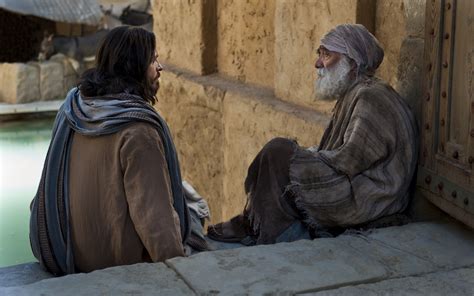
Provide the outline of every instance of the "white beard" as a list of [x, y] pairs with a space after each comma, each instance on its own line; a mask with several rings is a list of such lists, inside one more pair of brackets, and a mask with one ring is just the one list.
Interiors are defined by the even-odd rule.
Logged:
[[344, 55], [334, 66], [329, 69], [325, 68], [320, 68], [317, 70], [318, 78], [315, 82], [315, 93], [317, 99], [326, 100], [338, 99], [344, 95], [351, 84], [352, 80], [350, 77], [351, 67], [350, 60]]

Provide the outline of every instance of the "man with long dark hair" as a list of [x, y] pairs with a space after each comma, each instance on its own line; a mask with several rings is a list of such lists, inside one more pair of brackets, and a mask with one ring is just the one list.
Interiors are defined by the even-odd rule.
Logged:
[[70, 91], [56, 118], [51, 141], [37, 194], [33, 200], [30, 224], [30, 239], [33, 252], [43, 266], [55, 275], [90, 271], [107, 267], [142, 262], [156, 262], [184, 255], [184, 246], [190, 233], [190, 217], [183, 191], [179, 165], [174, 145], [167, 125], [153, 107], [159, 85], [161, 66], [157, 59], [155, 35], [143, 29], [123, 26], [113, 29], [103, 40], [96, 57], [96, 67], [83, 73], [78, 86]]

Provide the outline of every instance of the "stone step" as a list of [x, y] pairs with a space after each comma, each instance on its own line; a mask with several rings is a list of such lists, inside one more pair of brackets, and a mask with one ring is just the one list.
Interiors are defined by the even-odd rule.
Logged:
[[187, 258], [174, 258], [163, 263], [143, 264], [115, 267], [84, 274], [78, 274], [57, 278], [45, 279], [48, 275], [32, 265], [17, 266], [0, 269], [0, 295], [26, 295], [49, 294], [56, 295], [127, 294], [189, 295], [193, 294], [206, 295], [215, 294], [228, 295], [249, 294], [253, 295], [270, 294], [287, 295], [301, 293], [337, 293], [328, 295], [342, 295], [363, 294], [367, 291], [383, 291], [375, 295], [391, 293], [396, 285], [402, 285], [400, 294], [410, 294], [410, 285], [424, 287], [453, 270], [457, 270], [458, 280], [451, 281], [454, 291], [464, 292], [474, 288], [472, 277], [474, 266], [474, 232], [457, 223], [425, 222], [342, 235], [338, 237], [293, 242], [200, 253]]
[[406, 277], [404, 278], [387, 280], [372, 284], [366, 284], [341, 288], [333, 290], [323, 291], [315, 293], [298, 294], [308, 296], [345, 296], [360, 295], [371, 296], [394, 295], [403, 295], [420, 296], [429, 295], [433, 296], [442, 295], [470, 296], [474, 295], [474, 268], [467, 268], [440, 272], [419, 276]]
[[194, 292], [170, 269], [164, 263], [141, 263], [133, 265], [114, 267], [88, 273], [82, 273], [56, 278], [47, 279], [23, 286], [0, 288], [0, 295], [89, 295], [119, 295], [123, 294], [132, 295], [148, 294], [159, 295], [194, 295]]
[[29, 284], [45, 279], [53, 277], [51, 274], [43, 270], [37, 262], [29, 263], [21, 264], [3, 268], [0, 268], [0, 288], [2, 287], [21, 286]]

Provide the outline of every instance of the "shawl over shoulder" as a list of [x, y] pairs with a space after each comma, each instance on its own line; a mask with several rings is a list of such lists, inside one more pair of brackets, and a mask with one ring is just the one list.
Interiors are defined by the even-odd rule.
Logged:
[[186, 243], [191, 231], [190, 215], [182, 186], [182, 182], [178, 158], [168, 126], [155, 109], [139, 97], [126, 93], [83, 99], [78, 89], [74, 87], [68, 94], [64, 103], [58, 112], [53, 129], [51, 143], [46, 158], [38, 190], [31, 204], [30, 229], [30, 241], [33, 253], [43, 266], [55, 275], [71, 274], [75, 272], [75, 266], [70, 233], [69, 216], [68, 174], [69, 158], [73, 133], [78, 133], [90, 136], [97, 136], [115, 133], [132, 122], [146, 122], [152, 125], [159, 133], [164, 145], [166, 160], [170, 177], [173, 200], [173, 206], [179, 217], [183, 243]]

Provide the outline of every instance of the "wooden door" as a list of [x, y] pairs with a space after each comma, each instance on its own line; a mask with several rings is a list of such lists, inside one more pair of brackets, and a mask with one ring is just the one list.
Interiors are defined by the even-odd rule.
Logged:
[[474, 228], [474, 175], [473, 171], [474, 161], [474, 0], [426, 0], [425, 70], [424, 93], [422, 108], [422, 131], [420, 165], [418, 176], [418, 185], [428, 199], [452, 216], [466, 224]]

